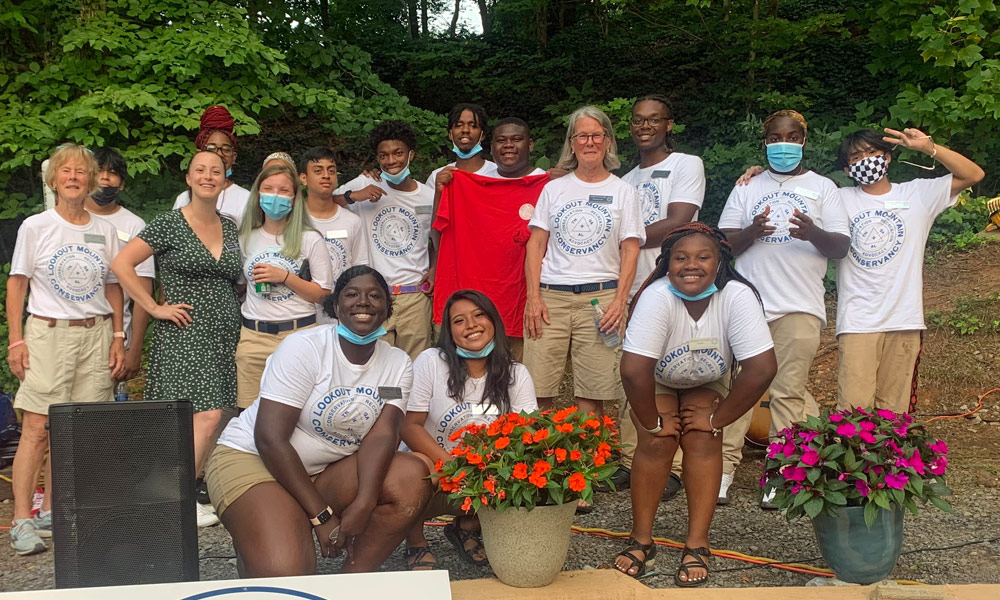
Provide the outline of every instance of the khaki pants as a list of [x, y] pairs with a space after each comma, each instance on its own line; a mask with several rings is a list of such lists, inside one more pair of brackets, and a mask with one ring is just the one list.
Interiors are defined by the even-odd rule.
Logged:
[[432, 304], [431, 299], [421, 292], [393, 295], [393, 315], [385, 322], [384, 326], [388, 333], [384, 338], [386, 342], [405, 351], [413, 361], [424, 350], [431, 346], [431, 326]]
[[885, 409], [904, 414], [908, 410], [914, 366], [919, 352], [921, 333], [917, 330], [873, 333], [851, 333], [838, 336], [839, 354], [838, 381], [838, 410], [855, 407]]
[[771, 421], [769, 436], [774, 437], [784, 428], [809, 416], [819, 416], [819, 407], [807, 388], [809, 372], [819, 346], [821, 322], [817, 317], [804, 313], [793, 313], [779, 318], [769, 323], [777, 364], [777, 372], [771, 384], [769, 393]]
[[294, 330], [283, 331], [276, 334], [263, 333], [245, 327], [241, 327], [241, 335], [236, 351], [237, 375], [237, 408], [244, 409], [250, 407], [260, 394], [260, 383], [267, 358], [275, 351], [280, 343], [291, 334], [316, 326], [310, 325]]
[[542, 326], [542, 336], [538, 339], [525, 338], [523, 344], [524, 363], [532, 378], [538, 398], [552, 398], [559, 395], [559, 388], [563, 378], [568, 354], [572, 364], [575, 397], [593, 400], [614, 400], [624, 397], [619, 372], [621, 345], [612, 348], [604, 345], [597, 332], [591, 300], [596, 298], [605, 307], [615, 298], [616, 289], [581, 294], [543, 289], [540, 296], [548, 309], [551, 324]]

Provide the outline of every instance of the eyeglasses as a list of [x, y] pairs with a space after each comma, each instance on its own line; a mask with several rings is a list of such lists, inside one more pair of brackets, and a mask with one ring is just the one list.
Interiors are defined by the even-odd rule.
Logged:
[[233, 154], [234, 150], [232, 145], [225, 144], [220, 146], [215, 144], [207, 144], [204, 148], [204, 150], [213, 153], [229, 155]]
[[572, 140], [579, 144], [586, 144], [592, 140], [596, 144], [601, 144], [607, 136], [604, 132], [599, 133], [590, 133], [592, 134], [581, 133], [571, 136]]
[[643, 125], [644, 123], [648, 123], [650, 126], [655, 127], [659, 126], [661, 123], [665, 123], [668, 119], [664, 117], [650, 117], [646, 118], [642, 117], [633, 117], [631, 120], [631, 124], [638, 127]]

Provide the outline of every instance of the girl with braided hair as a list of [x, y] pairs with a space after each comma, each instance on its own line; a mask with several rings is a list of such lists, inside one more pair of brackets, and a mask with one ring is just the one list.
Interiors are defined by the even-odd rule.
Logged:
[[[683, 476], [688, 505], [688, 533], [675, 581], [679, 587], [704, 586], [709, 573], [705, 557], [710, 556], [708, 535], [722, 476], [722, 429], [734, 423], [749, 410], [768, 386], [778, 367], [761, 303], [755, 288], [731, 266], [732, 250], [723, 232], [700, 223], [691, 223], [675, 229], [664, 241], [656, 267], [636, 294], [626, 333], [621, 364], [622, 381], [638, 436], [632, 471], [633, 527], [628, 547], [616, 557], [616, 568], [633, 577], [642, 577], [651, 566], [657, 550], [652, 540], [652, 528], [660, 496], [666, 486], [674, 453], [683, 448]], [[742, 368], [736, 373], [737, 360]]]

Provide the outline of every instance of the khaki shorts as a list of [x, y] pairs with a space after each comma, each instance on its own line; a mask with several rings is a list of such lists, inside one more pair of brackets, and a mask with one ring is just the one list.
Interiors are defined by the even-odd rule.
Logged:
[[616, 400], [624, 397], [619, 371], [621, 345], [611, 348], [605, 346], [598, 334], [590, 301], [595, 298], [605, 307], [615, 298], [616, 289], [581, 294], [541, 289], [541, 297], [548, 309], [551, 324], [542, 326], [542, 336], [538, 339], [524, 338], [523, 361], [533, 379], [537, 397], [550, 398], [558, 396], [568, 354], [572, 366], [575, 396], [592, 400]]
[[392, 345], [405, 351], [413, 361], [424, 350], [431, 346], [431, 325], [432, 303], [431, 299], [421, 292], [393, 295], [393, 315], [383, 324], [389, 334], [383, 339]]
[[[206, 466], [205, 479], [213, 506], [217, 515], [222, 515], [224, 511], [242, 495], [258, 484], [276, 481], [262, 461], [259, 455], [245, 452], [223, 445], [217, 445]], [[314, 482], [319, 474], [310, 477]]]
[[854, 407], [884, 409], [902, 413], [908, 412], [914, 367], [920, 348], [920, 330], [915, 330], [870, 333], [849, 333], [838, 336], [839, 355], [838, 378], [838, 409], [845, 409]]
[[293, 333], [314, 327], [315, 324], [292, 330], [284, 331], [275, 334], [263, 333], [245, 327], [241, 327], [241, 333], [235, 356], [237, 367], [237, 407], [243, 409], [247, 408], [252, 405], [259, 395], [261, 379], [267, 358], [272, 354], [283, 340]]
[[37, 414], [48, 415], [50, 405], [59, 403], [113, 401], [113, 383], [108, 364], [110, 347], [113, 339], [112, 322], [110, 318], [95, 317], [95, 325], [91, 327], [77, 326], [70, 327], [66, 321], [60, 321], [52, 327], [49, 322], [29, 315], [25, 326], [24, 339], [28, 348], [29, 364], [15, 398], [14, 407]]

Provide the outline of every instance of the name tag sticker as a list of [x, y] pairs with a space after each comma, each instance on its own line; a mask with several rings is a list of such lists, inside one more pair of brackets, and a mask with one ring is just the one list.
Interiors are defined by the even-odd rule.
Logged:
[[899, 209], [909, 209], [909, 202], [904, 200], [887, 200], [884, 204], [885, 208], [890, 210]]
[[416, 214], [421, 215], [428, 215], [432, 213], [433, 209], [433, 205], [419, 205], [415, 207]]
[[613, 196], [599, 195], [590, 195], [588, 199], [588, 203], [599, 204], [611, 204], [613, 200]]
[[806, 197], [814, 200], [819, 198], [819, 193], [809, 189], [801, 187], [796, 187], [794, 190], [795, 193]]
[[348, 230], [328, 230], [326, 233], [326, 239], [346, 239], [348, 236]]
[[652, 179], [663, 178], [667, 178], [671, 174], [671, 170], [654, 170], [651, 176]]
[[129, 242], [130, 238], [129, 234], [126, 232], [121, 230], [117, 230], [117, 234], [119, 239], [124, 242]]
[[714, 349], [719, 347], [718, 338], [711, 337], [709, 338], [703, 338], [691, 339], [688, 344], [691, 351], [700, 350], [705, 350]]
[[229, 242], [224, 244], [224, 251], [238, 251], [240, 250], [239, 245], [237, 242]]
[[106, 237], [102, 234], [84, 234], [84, 243], [93, 243], [106, 244]]
[[387, 387], [379, 386], [378, 389], [378, 393], [380, 397], [384, 400], [402, 400], [402, 392], [400, 387]]

